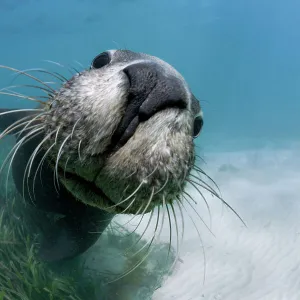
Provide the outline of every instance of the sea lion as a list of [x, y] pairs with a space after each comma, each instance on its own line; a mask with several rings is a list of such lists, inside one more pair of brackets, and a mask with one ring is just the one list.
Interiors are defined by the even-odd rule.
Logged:
[[[203, 124], [203, 116], [200, 103], [191, 91], [182, 75], [170, 65], [157, 57], [125, 50], [108, 50], [96, 56], [88, 69], [78, 72], [69, 81], [56, 73], [51, 75], [62, 80], [61, 88], [55, 90], [48, 84], [28, 73], [2, 66], [32, 79], [41, 84], [39, 88], [46, 92], [48, 98], [35, 109], [2, 109], [0, 116], [1, 137], [11, 133], [17, 136], [17, 142], [11, 153], [11, 165], [13, 177], [16, 187], [27, 203], [34, 205], [37, 209], [62, 215], [50, 232], [44, 234], [40, 255], [43, 260], [52, 262], [77, 256], [93, 245], [116, 214], [144, 214], [150, 212], [156, 207], [174, 203], [182, 193], [195, 162], [195, 154], [194, 139], [200, 134]], [[16, 97], [21, 94], [10, 94]]]

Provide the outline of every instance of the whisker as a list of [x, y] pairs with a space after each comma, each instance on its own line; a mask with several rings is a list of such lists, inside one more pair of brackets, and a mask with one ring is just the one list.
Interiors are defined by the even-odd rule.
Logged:
[[26, 72], [18, 70], [14, 68], [2, 65], [0, 65], [0, 68], [7, 69], [17, 73], [21, 74], [30, 78], [40, 83], [45, 86], [51, 90], [53, 91], [51, 92], [55, 92], [55, 90], [48, 85], [46, 84], [41, 80], [31, 75]]
[[219, 186], [217, 184], [212, 178], [208, 175], [199, 167], [195, 165], [193, 167], [194, 171], [195, 170], [199, 173], [203, 174], [205, 176], [215, 185], [219, 192], [220, 192]]
[[134, 197], [134, 198], [130, 204], [121, 212], [123, 214], [133, 205], [136, 200], [136, 197]]
[[[53, 76], [57, 78], [63, 83], [68, 82], [68, 79], [64, 76], [57, 72], [53, 72]], [[54, 76], [55, 75], [57, 76]], [[59, 79], [60, 78], [62, 79]]]
[[208, 226], [200, 215], [197, 211], [188, 200], [187, 198], [183, 196], [183, 197], [191, 208], [192, 208], [199, 218], [204, 225], [214, 237], [215, 237], [215, 236], [211, 229], [212, 225], [211, 223], [209, 228], [209, 226]]
[[[154, 214], [154, 208], [151, 212], [151, 214], [145, 229], [144, 229], [143, 233], [142, 233], [134, 244], [127, 248], [127, 251], [124, 253], [128, 253], [128, 251], [137, 245], [140, 240], [141, 240], [148, 229], [151, 223], [152, 218]], [[128, 236], [137, 230], [138, 226], [136, 226], [136, 228], [131, 233], [126, 236]]]
[[35, 186], [35, 182], [36, 180], [37, 174], [40, 168], [40, 180], [42, 185], [43, 185], [42, 176], [42, 167], [45, 160], [47, 156], [51, 150], [55, 145], [55, 141], [47, 150], [43, 156], [36, 170], [33, 181], [33, 185]]
[[[124, 226], [128, 224], [134, 220], [139, 214], [143, 207], [143, 203], [139, 208], [137, 212], [133, 214], [133, 217], [128, 221], [121, 226]], [[136, 225], [136, 227], [132, 232], [128, 234], [128, 236], [132, 234], [136, 231], [138, 227]], [[120, 212], [123, 213], [124, 213], [124, 211]], [[135, 198], [134, 201], [136, 200]], [[143, 216], [142, 217], [143, 219]]]
[[82, 161], [81, 154], [80, 153], [80, 149], [82, 141], [83, 140], [80, 140], [78, 146], [78, 156], [80, 161]]
[[129, 175], [124, 178], [127, 179], [134, 175], [137, 171], [136, 170], [130, 174]]
[[32, 115], [28, 116], [27, 116], [18, 120], [6, 128], [0, 135], [0, 140], [4, 138], [6, 136], [10, 134], [16, 130], [17, 129], [23, 126], [28, 122], [30, 121], [23, 121], [32, 118]]
[[204, 189], [212, 194], [213, 196], [220, 197], [216, 191], [210, 187], [206, 185], [204, 185], [201, 183], [195, 181], [189, 178], [190, 179], [187, 179], [188, 182], [192, 184], [196, 185]]
[[167, 204], [165, 204], [165, 206], [167, 210], [168, 219], [169, 223], [169, 241], [168, 252], [166, 261], [168, 262], [171, 249], [172, 241], [172, 225], [170, 215], [169, 209]]
[[57, 145], [58, 134], [61, 127], [59, 126], [57, 130], [57, 132], [55, 138], [55, 142]]
[[182, 193], [188, 196], [195, 205], [197, 205], [198, 204], [188, 192], [184, 190], [183, 192], [182, 190]]
[[209, 213], [210, 221], [210, 226], [211, 228], [211, 223], [212, 221], [210, 208], [208, 203], [205, 197], [198, 187], [197, 188], [197, 183], [190, 179], [187, 179], [187, 182], [191, 184], [198, 192], [201, 196], [204, 201]]
[[82, 66], [84, 65], [79, 62], [75, 60], [74, 62], [84, 69], [86, 67]]
[[154, 193], [154, 195], [155, 195], [161, 192], [166, 186], [168, 182], [169, 178], [169, 172], [166, 172], [167, 176], [167, 178], [165, 182], [161, 188], [159, 190]]
[[207, 164], [205, 160], [200, 156], [197, 154], [195, 154], [195, 157], [202, 161], [204, 164]]
[[[150, 205], [152, 201], [154, 194], [154, 189], [152, 189], [152, 193], [151, 194], [148, 202], [143, 212], [142, 211], [142, 216], [139, 222], [134, 231], [138, 230], [137, 229], [140, 225], [145, 215], [145, 213]], [[134, 200], [135, 202], [135, 197]]]
[[11, 93], [5, 92], [0, 92], [0, 95], [3, 95], [15, 97], [29, 100], [40, 104], [45, 105], [46, 103], [37, 99], [22, 95], [18, 94]]
[[[137, 230], [141, 223], [145, 215], [145, 213], [147, 209], [151, 203], [153, 198], [154, 192], [153, 188], [152, 191], [152, 192], [149, 200], [143, 212], [142, 211], [142, 216], [138, 224], [134, 230], [130, 233], [126, 236], [128, 236], [132, 234]], [[143, 204], [142, 204], [133, 218], [123, 225], [123, 226], [128, 223], [132, 221], [140, 211], [143, 207]], [[134, 198], [132, 202], [126, 208], [126, 209], [121, 212], [122, 214], [129, 209], [132, 204], [136, 201], [136, 198]]]
[[[39, 101], [42, 101], [45, 105], [49, 106], [48, 99], [49, 101], [52, 97], [53, 99], [53, 95], [48, 94], [48, 96], [36, 95], [26, 95], [26, 97], [33, 98]], [[14, 94], [14, 96], [21, 95], [23, 94], [19, 93], [18, 93], [12, 90], [10, 90], [6, 89], [6, 91]], [[45, 99], [47, 101], [39, 100], [41, 99]]]
[[[1, 91], [3, 91], [11, 93], [15, 96], [18, 97], [18, 95], [25, 96], [29, 98], [33, 98], [39, 101], [41, 101], [46, 105], [48, 105], [47, 101], [50, 99], [53, 98], [53, 95], [49, 93], [48, 96], [36, 95], [27, 95], [29, 94], [24, 95], [20, 93], [17, 93], [16, 91], [8, 89], [9, 88], [4, 88], [0, 90]], [[45, 99], [46, 101], [43, 101], [39, 99]]]
[[25, 126], [20, 132], [17, 137], [17, 139], [20, 138], [20, 137], [22, 134], [27, 128], [31, 124], [35, 121], [39, 119], [38, 118], [42, 116], [47, 115], [47, 113], [43, 112], [41, 113], [36, 115], [35, 117], [31, 116], [32, 117], [33, 117]]
[[[209, 185], [209, 184], [199, 177], [196, 176], [192, 174], [189, 174], [189, 176], [194, 178], [200, 182], [202, 184], [206, 186], [210, 189], [214, 191], [215, 191], [216, 194], [218, 192], [216, 191], [215, 190], [215, 189]], [[199, 175], [200, 177], [200, 174]]]
[[[25, 137], [16, 143], [7, 155], [1, 166], [0, 170], [0, 174], [2, 173], [3, 169], [7, 163], [10, 157], [14, 151], [17, 146], [18, 148], [18, 146], [21, 142], [22, 141], [28, 136], [26, 135]], [[36, 126], [38, 126], [37, 124]], [[40, 129], [42, 129], [41, 127]]]
[[179, 210], [180, 211], [182, 228], [181, 239], [180, 244], [179, 241], [179, 228], [173, 204], [171, 202], [171, 207], [173, 214], [173, 218], [174, 216], [176, 230], [177, 242], [177, 247], [176, 256], [174, 261], [170, 269], [173, 270], [173, 269], [179, 258], [180, 252], [180, 250], [182, 246], [184, 238], [184, 218], [182, 210], [178, 199], [174, 199], [177, 203]]
[[[114, 205], [109, 207], [106, 207], [106, 209], [108, 209], [119, 206], [121, 204], [128, 201], [131, 197], [135, 196], [135, 195], [139, 190], [142, 186], [142, 185], [146, 183], [147, 179], [148, 178], [152, 175], [153, 175], [156, 170], [158, 166], [155, 167], [153, 171], [144, 178], [136, 189], [133, 193], [123, 200], [122, 200]], [[139, 224], [140, 224], [146, 211], [150, 204], [154, 194], [153, 194], [150, 199], [143, 212], [142, 213], [142, 219], [141, 219]], [[123, 213], [129, 209], [132, 206], [136, 199], [134, 198], [132, 202], [126, 207], [127, 208], [120, 213]], [[140, 212], [141, 208], [141, 206], [135, 214], [136, 215]], [[125, 191], [127, 189], [126, 187]]]
[[197, 226], [190, 214], [188, 212], [183, 203], [178, 202], [178, 205], [181, 205], [184, 210], [185, 210], [193, 224], [195, 229], [196, 229], [198, 235], [200, 240], [203, 256], [204, 264], [204, 268], [203, 281], [203, 285], [204, 285], [206, 277], [206, 256], [204, 247], [200, 232], [199, 231]]
[[23, 109], [11, 110], [0, 113], [0, 117], [1, 116], [8, 114], [21, 112], [36, 111], [44, 111], [43, 109], [39, 109], [36, 108], [32, 109]]
[[147, 178], [148, 178], [152, 175], [153, 175], [156, 170], [158, 166], [156, 166], [156, 168], [148, 175], [144, 178], [134, 192], [125, 199], [119, 202], [114, 205], [107, 207], [105, 208], [108, 209], [113, 208], [120, 205], [121, 204], [122, 204], [127, 201], [137, 193], [142, 186], [142, 185], [146, 184], [146, 182]]
[[[151, 253], [153, 249], [149, 250], [152, 245], [152, 244], [155, 239], [157, 232], [158, 225], [159, 221], [159, 218], [157, 218], [157, 221], [154, 234], [150, 242], [147, 250], [147, 254], [132, 268], [131, 269], [115, 279], [106, 283], [109, 283], [107, 284], [115, 282], [123, 278], [131, 273], [141, 265], [147, 258]], [[160, 236], [161, 232], [163, 228], [165, 211], [165, 200], [163, 196], [164, 205], [163, 203], [163, 214], [161, 226], [158, 236]], [[144, 247], [145, 246], [141, 247], [144, 248]]]
[[[27, 163], [24, 171], [23, 182], [22, 191], [23, 195], [23, 199], [25, 199], [25, 181], [27, 184], [27, 191], [29, 196], [32, 203], [33, 204], [35, 205], [30, 192], [28, 179], [28, 177], [26, 181], [26, 174], [28, 173], [28, 169], [30, 164], [30, 161], [31, 157], [30, 157]], [[29, 138], [25, 143], [31, 139], [39, 135], [40, 133], [39, 131], [37, 134], [32, 137]], [[27, 137], [27, 135], [31, 133], [32, 131], [32, 130], [26, 135], [21, 140]], [[38, 125], [38, 124], [31, 127], [35, 128], [33, 127], [37, 127], [40, 125]], [[43, 127], [42, 125], [41, 130], [44, 130], [44, 126]]]
[[[29, 173], [28, 171], [30, 163], [30, 158], [31, 160], [32, 155], [31, 155], [26, 165], [24, 172], [22, 190], [24, 200], [25, 198], [25, 185], [27, 188], [28, 195], [31, 201], [32, 205], [36, 206], [35, 205], [35, 198], [36, 200], [35, 194], [35, 190], [33, 185], [33, 198], [29, 187]], [[26, 175], [27, 173], [27, 177]], [[25, 184], [26, 182], [26, 186]]]
[[[42, 145], [53, 135], [56, 130], [54, 130], [48, 134], [47, 135], [36, 147], [32, 154], [31, 155], [28, 162], [29, 164], [29, 166], [27, 174], [27, 186], [29, 183], [29, 179], [31, 172], [32, 166], [35, 158], [37, 154], [41, 149]], [[33, 184], [33, 194], [35, 190], [35, 188]], [[34, 201], [35, 199], [35, 193], [34, 196]], [[33, 183], [34, 185], [34, 182]]]
[[[70, 69], [65, 66], [62, 64], [54, 61], [48, 60], [42, 60], [45, 62], [51, 63], [56, 65], [62, 68], [64, 68], [68, 70], [71, 74], [72, 76], [73, 74]], [[69, 81], [65, 78], [64, 76], [65, 81]], [[62, 77], [63, 77], [60, 73], [59, 75]], [[74, 71], [78, 73], [80, 72], [76, 71]]]
[[70, 156], [69, 156], [66, 161], [64, 168], [64, 179], [66, 179], [66, 171], [68, 162], [70, 158]]
[[[238, 217], [245, 227], [247, 227], [246, 223], [244, 221], [239, 215], [225, 200], [212, 190], [208, 189], [207, 187], [202, 185], [202, 184], [195, 182], [193, 183], [196, 185], [197, 185], [210, 192], [217, 198], [227, 207]], [[187, 181], [190, 182], [190, 180]]]
[[54, 77], [55, 78], [61, 81], [62, 82], [67, 81], [64, 76], [63, 76], [56, 72], [51, 72], [44, 69], [34, 68], [25, 70], [24, 71], [28, 73], [29, 72], [37, 72], [47, 74]]
[[42, 61], [54, 64], [61, 67], [64, 67], [62, 64], [51, 60], [42, 60]]
[[0, 91], [7, 90], [9, 90], [11, 88], [26, 87], [32, 88], [39, 89], [47, 93], [48, 94], [53, 95], [53, 91], [47, 88], [42, 87], [35, 85], [11, 85], [13, 86], [9, 86], [5, 88], [0, 89]]
[[71, 136], [71, 140], [73, 137], [73, 136], [75, 129], [76, 126], [81, 119], [80, 117], [75, 123], [72, 129]]
[[15, 144], [15, 145], [11, 150], [2, 164], [0, 171], [0, 175], [4, 167], [10, 158], [11, 154], [12, 156], [9, 165], [6, 180], [6, 197], [7, 195], [9, 174], [11, 169], [12, 164], [16, 154], [21, 146], [24, 145], [24, 141], [27, 142], [31, 140], [33, 138], [40, 134], [40, 133], [43, 129], [43, 127], [39, 127], [36, 129], [31, 131], [19, 141]]
[[[25, 130], [22, 127], [25, 126], [23, 125], [27, 123], [25, 121], [24, 124], [19, 124], [22, 126], [17, 126], [8, 132], [7, 133], [6, 135], [0, 137], [3, 138], [15, 130], [19, 128], [17, 127], [20, 127], [23, 129], [19, 129], [21, 130], [15, 132], [15, 134], [19, 134]], [[26, 129], [27, 131], [35, 128], [39, 126], [39, 124], [37, 124], [32, 126], [31, 126]]]
[[58, 152], [55, 166], [55, 171], [57, 183], [57, 184], [59, 188], [59, 183], [58, 168], [59, 159], [60, 159], [63, 152], [62, 153], [63, 149], [63, 148], [65, 144], [71, 136], [71, 134], [67, 136], [61, 145], [61, 146]]
[[[80, 71], [75, 68], [75, 67], [71, 66], [68, 67], [71, 68], [73, 71], [75, 71], [75, 74], [80, 74]], [[71, 74], [73, 74], [71, 73]], [[71, 72], [71, 71], [70, 71]]]
[[105, 208], [108, 209], [113, 208], [117, 206], [118, 206], [123, 203], [127, 201], [136, 194], [141, 187], [144, 183], [144, 181], [142, 181], [133, 193], [126, 198], [120, 202], [118, 202], [118, 203], [108, 207]]
[[[59, 195], [59, 186], [56, 185], [56, 173], [54, 170], [53, 175], [53, 181], [54, 187], [58, 195]], [[56, 133], [55, 138], [54, 145], [57, 145], [58, 136], [61, 126], [59, 126]], [[58, 182], [58, 179], [57, 180]]]
[[119, 43], [113, 40], [112, 42], [116, 45], [117, 49], [121, 49], [119, 44], [117, 44]]

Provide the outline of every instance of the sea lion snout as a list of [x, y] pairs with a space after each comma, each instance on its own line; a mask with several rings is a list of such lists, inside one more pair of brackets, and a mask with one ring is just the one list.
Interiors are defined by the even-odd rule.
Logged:
[[195, 161], [194, 139], [201, 131], [203, 120], [200, 103], [192, 93], [184, 77], [171, 65], [157, 57], [125, 50], [109, 50], [98, 55], [93, 61], [90, 67], [72, 77], [54, 94], [43, 118], [46, 142], [43, 146], [51, 158], [51, 164], [65, 188], [79, 200], [91, 206], [95, 206], [108, 212], [127, 213], [134, 213], [150, 211], [153, 207], [162, 203], [170, 203], [181, 194]]
[[134, 63], [126, 67], [123, 71], [126, 75], [129, 81], [128, 102], [124, 115], [119, 125], [112, 138], [113, 145], [123, 146], [134, 133], [139, 123], [144, 122], [151, 118], [153, 115], [162, 110], [168, 108], [186, 108], [188, 104], [188, 94], [185, 87], [180, 79], [171, 74], [168, 74], [161, 66], [154, 62], [148, 61]]
[[147, 120], [157, 112], [165, 108], [176, 107], [183, 108], [187, 107], [188, 96], [185, 87], [180, 79], [166, 72], [162, 67], [155, 63], [146, 61], [130, 65], [123, 70], [128, 77], [130, 82], [130, 95], [133, 101], [133, 102], [140, 103], [139, 111], [138, 112], [140, 121], [144, 121]]

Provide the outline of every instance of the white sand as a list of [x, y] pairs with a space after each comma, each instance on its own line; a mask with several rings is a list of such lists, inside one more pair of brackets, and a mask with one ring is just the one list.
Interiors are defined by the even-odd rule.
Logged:
[[[212, 228], [215, 239], [193, 214], [199, 228], [204, 245], [206, 257], [206, 279], [203, 285], [204, 266], [202, 250], [198, 235], [191, 222], [187, 217], [185, 224], [185, 238], [181, 253], [182, 263], [178, 263], [176, 272], [168, 278], [162, 287], [155, 292], [152, 300], [167, 300], [171, 299], [190, 300], [214, 299], [243, 300], [277, 300], [300, 300], [300, 165], [299, 147], [292, 150], [264, 150], [248, 152], [215, 154], [207, 159], [208, 164], [205, 168], [219, 184], [224, 198], [230, 203], [243, 218], [247, 224], [248, 228], [244, 228], [239, 220], [230, 212], [221, 205], [217, 199], [209, 198], [212, 215]], [[207, 210], [200, 197], [196, 196], [198, 200], [197, 209], [207, 222], [209, 220]], [[164, 232], [167, 239], [168, 233]]]

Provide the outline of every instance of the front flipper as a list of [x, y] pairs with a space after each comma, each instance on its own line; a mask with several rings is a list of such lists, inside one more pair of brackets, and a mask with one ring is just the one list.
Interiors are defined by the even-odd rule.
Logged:
[[87, 208], [85, 214], [78, 216], [69, 215], [59, 220], [55, 224], [48, 232], [43, 234], [43, 237], [39, 252], [39, 255], [42, 260], [48, 262], [54, 262], [73, 258], [81, 254], [91, 247], [98, 239], [110, 222], [113, 217], [113, 215], [99, 209], [93, 208]]

